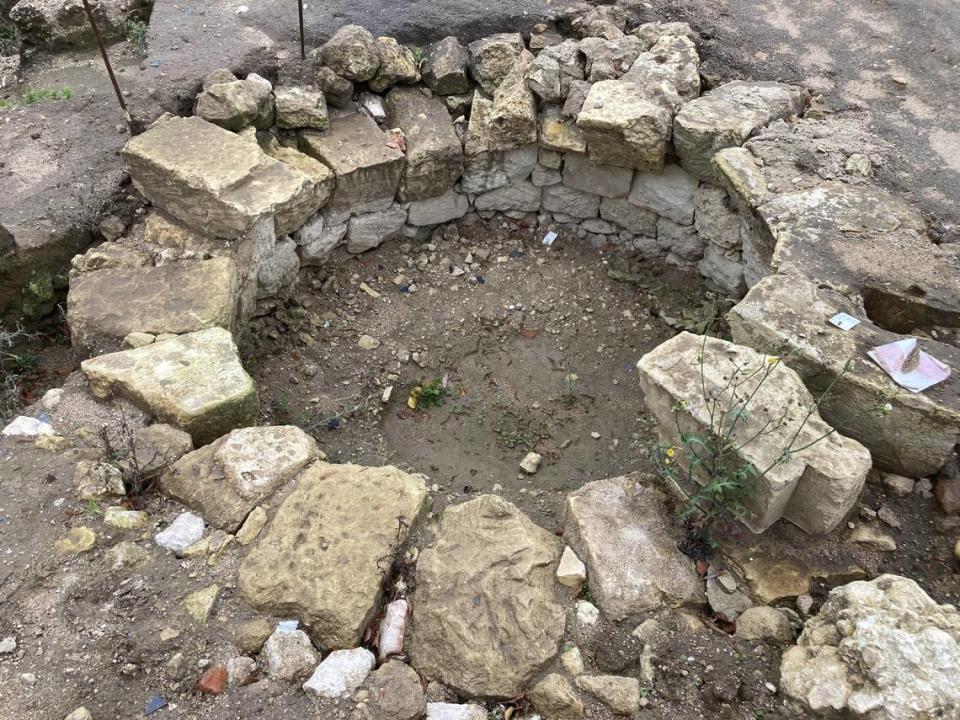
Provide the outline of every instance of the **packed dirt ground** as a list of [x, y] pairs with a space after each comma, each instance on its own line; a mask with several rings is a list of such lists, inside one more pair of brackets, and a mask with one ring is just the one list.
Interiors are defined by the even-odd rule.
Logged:
[[[297, 424], [312, 434], [331, 461], [393, 465], [428, 475], [435, 513], [480, 493], [497, 492], [522, 509], [544, 528], [560, 534], [563, 497], [586, 482], [640, 470], [651, 485], [660, 486], [647, 455], [658, 440], [636, 383], [635, 360], [683, 327], [703, 328], [718, 302], [691, 273], [637, 262], [615, 248], [594, 248], [563, 234], [550, 249], [541, 245], [542, 230], [498, 219], [441, 228], [426, 242], [390, 243], [359, 257], [339, 253], [324, 267], [304, 270], [291, 298], [255, 321], [241, 352], [260, 389], [262, 424]], [[64, 560], [49, 550], [71, 525], [96, 521], [100, 506], [75, 499], [71, 480], [76, 461], [94, 452], [84, 445], [63, 454], [20, 446], [13, 462], [6, 438], [0, 468], [0, 605], [0, 636], [16, 635], [20, 649], [0, 659], [0, 718], [58, 718], [83, 705], [97, 717], [138, 717], [156, 694], [170, 703], [164, 716], [186, 718], [348, 718], [352, 703], [316, 705], [297, 687], [264, 679], [215, 698], [198, 693], [195, 682], [205, 667], [225, 662], [250, 612], [231, 579], [245, 548], [229, 545], [215, 564], [150, 549], [148, 562], [134, 575], [117, 570], [106, 547], [172, 520], [180, 506], [153, 491], [128, 499], [128, 506], [149, 512], [151, 528], [103, 536], [101, 550]], [[717, 618], [671, 612], [656, 627], [655, 681], [644, 687], [642, 718], [780, 718], [785, 711], [777, 691], [780, 646], [728, 636]], [[762, 538], [738, 530], [725, 537], [716, 563], [724, 567], [726, 554], [743, 559], [762, 542], [762, 555], [822, 578], [813, 584], [814, 613], [830, 587], [860, 576], [891, 572], [913, 577], [939, 602], [957, 602], [957, 562], [950, 557], [956, 523], [937, 515], [931, 493], [894, 497], [876, 481], [861, 496], [861, 514], [886, 508], [900, 525], [889, 528], [899, 544], [895, 553], [870, 552], [847, 541], [843, 531], [815, 540], [782, 521]], [[585, 661], [596, 671], [629, 675], [641, 672], [643, 646], [630, 623], [602, 623], [576, 632]], [[23, 390], [29, 399], [73, 368], [63, 337], [55, 326], [22, 349], [37, 354]], [[181, 604], [185, 596], [215, 582], [223, 587], [217, 613], [201, 624], [188, 617]], [[411, 409], [407, 402], [415, 387], [439, 381], [436, 405]], [[517, 464], [530, 449], [545, 456], [537, 475], [521, 474]], [[357, 346], [361, 334], [380, 342], [373, 350]], [[492, 717], [502, 717], [510, 705], [494, 704]], [[570, 607], [567, 627], [579, 627]], [[596, 705], [593, 718], [609, 712]]]

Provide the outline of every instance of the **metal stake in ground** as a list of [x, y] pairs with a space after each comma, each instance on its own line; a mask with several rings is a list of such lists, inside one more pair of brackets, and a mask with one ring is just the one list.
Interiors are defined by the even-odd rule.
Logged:
[[303, 6], [303, 0], [298, 0], [299, 22], [300, 47], [301, 53], [301, 58], [305, 59], [304, 25]]
[[113, 86], [114, 90], [128, 127], [132, 129], [132, 120], [123, 97], [115, 76], [99, 30], [96, 23], [88, 0], [82, 0], [86, 15], [92, 30], [110, 80]]

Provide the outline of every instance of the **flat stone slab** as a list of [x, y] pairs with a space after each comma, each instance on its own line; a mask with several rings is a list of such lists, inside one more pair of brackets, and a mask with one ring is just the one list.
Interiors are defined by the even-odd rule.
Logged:
[[839, 182], [830, 182], [814, 188], [780, 195], [756, 208], [769, 239], [770, 265], [774, 272], [797, 275], [862, 294], [869, 316], [882, 327], [898, 332], [909, 332], [918, 327], [941, 326], [960, 327], [960, 255], [947, 246], [935, 246], [925, 234], [925, 222], [917, 211], [892, 194], [872, 186], [856, 186]]
[[[683, 332], [643, 356], [637, 366], [645, 402], [656, 419], [662, 439], [673, 446], [682, 447], [680, 432], [699, 436], [728, 437], [734, 446], [729, 472], [750, 463], [757, 473], [744, 498], [745, 512], [740, 520], [755, 533], [762, 532], [782, 516], [810, 534], [824, 534], [835, 528], [855, 504], [871, 466], [870, 452], [856, 441], [834, 432], [812, 407], [814, 400], [796, 373], [780, 361], [741, 345]], [[681, 466], [688, 458], [682, 448], [676, 454]], [[751, 398], [744, 413], [744, 399]]]
[[742, 145], [754, 131], [775, 119], [801, 114], [805, 106], [805, 91], [801, 88], [777, 82], [760, 82], [734, 81], [720, 86], [684, 104], [674, 119], [673, 139], [677, 154], [686, 170], [699, 179], [710, 179], [715, 177], [711, 162], [714, 154], [725, 148]]
[[233, 238], [251, 229], [257, 220], [265, 216], [274, 216], [277, 234], [287, 234], [295, 230], [321, 207], [327, 192], [306, 175], [264, 154], [257, 144], [195, 116], [172, 118], [161, 122], [129, 141], [123, 150], [134, 185], [150, 201], [197, 231], [213, 237]]
[[454, 128], [450, 114], [441, 100], [427, 97], [417, 88], [395, 88], [386, 96], [387, 127], [398, 127], [403, 130], [406, 148], [406, 162], [399, 184], [398, 199], [404, 202], [422, 200], [438, 196], [451, 189], [463, 172], [463, 148]]
[[285, 617], [296, 617], [304, 624], [317, 644], [324, 649], [343, 649], [356, 647], [380, 603], [385, 572], [389, 569], [393, 552], [416, 524], [429, 503], [423, 476], [407, 474], [393, 467], [366, 467], [317, 462], [302, 473], [296, 486], [279, 507], [271, 523], [239, 567], [239, 588], [248, 602], [261, 611]]
[[194, 332], [213, 326], [234, 329], [239, 303], [239, 283], [234, 262], [228, 258], [221, 257], [197, 262], [170, 263], [156, 267], [116, 267], [79, 274], [71, 279], [67, 302], [67, 321], [70, 328], [72, 344], [92, 354], [118, 349], [123, 338], [133, 332], [144, 332], [156, 335], [167, 333], [180, 334]]
[[234, 533], [253, 508], [292, 478], [320, 455], [316, 441], [296, 426], [266, 426], [237, 429], [209, 444], [180, 458], [160, 476], [159, 485], [161, 491], [197, 511], [210, 524]]
[[366, 113], [342, 113], [331, 115], [329, 131], [324, 133], [303, 132], [300, 137], [300, 150], [324, 163], [336, 173], [336, 187], [328, 208], [335, 212], [366, 212], [387, 209], [395, 196], [404, 165], [404, 154], [399, 148], [391, 145], [388, 137]]
[[637, 474], [588, 483], [567, 496], [564, 538], [587, 565], [589, 584], [594, 600], [607, 618], [617, 621], [662, 609], [701, 604], [705, 601], [703, 585], [691, 561], [678, 550], [676, 533], [667, 510], [651, 489], [640, 484]]
[[[866, 446], [872, 455], [874, 465], [883, 470], [915, 478], [930, 477], [946, 463], [960, 439], [960, 379], [956, 371], [960, 366], [960, 349], [928, 339], [922, 339], [919, 346], [955, 370], [946, 381], [918, 394], [902, 389], [866, 355], [868, 349], [904, 338], [874, 325], [848, 299], [799, 276], [775, 275], [762, 279], [728, 315], [734, 341], [760, 351], [785, 355], [787, 364], [799, 374], [813, 394], [820, 396], [832, 383], [831, 393], [821, 402], [819, 411], [823, 418]], [[860, 324], [845, 332], [826, 321], [841, 310], [862, 319]], [[884, 416], [869, 409], [889, 402], [893, 410]]]
[[509, 698], [519, 696], [535, 673], [557, 655], [564, 631], [564, 610], [556, 601], [555, 573], [563, 545], [558, 538], [535, 525], [518, 508], [496, 496], [486, 494], [469, 502], [446, 508], [439, 521], [431, 544], [420, 552], [416, 573], [417, 589], [410, 651], [414, 667], [425, 677], [442, 682], [467, 697]]
[[101, 356], [83, 361], [81, 367], [89, 382], [92, 393], [99, 399], [108, 399], [114, 394], [124, 397], [162, 421], [178, 426], [190, 434], [196, 446], [206, 444], [235, 428], [255, 424], [258, 403], [254, 383], [241, 364], [231, 334], [223, 328], [212, 328], [133, 349]]

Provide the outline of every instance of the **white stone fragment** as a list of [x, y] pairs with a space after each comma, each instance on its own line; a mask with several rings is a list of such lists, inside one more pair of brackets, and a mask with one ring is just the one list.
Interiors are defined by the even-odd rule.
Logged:
[[363, 647], [349, 650], [338, 650], [331, 653], [319, 664], [313, 674], [303, 685], [303, 689], [322, 698], [334, 698], [344, 696], [352, 692], [362, 684], [376, 663], [374, 655]]
[[522, 471], [528, 474], [535, 474], [539, 469], [542, 459], [542, 455], [535, 452], [529, 452], [522, 460], [519, 465]]
[[183, 512], [167, 528], [155, 535], [155, 542], [162, 547], [172, 551], [179, 557], [187, 548], [202, 538], [205, 524], [203, 518], [190, 512]]
[[472, 704], [459, 704], [436, 702], [438, 703], [427, 703], [427, 709], [426, 720], [487, 720], [488, 715], [486, 710], [483, 706]]
[[566, 547], [563, 553], [556, 572], [557, 581], [562, 585], [572, 588], [579, 588], [586, 579], [587, 575], [585, 565], [570, 547]]
[[399, 599], [388, 604], [383, 619], [380, 624], [378, 634], [378, 643], [379, 657], [382, 662], [390, 655], [402, 652], [408, 609], [407, 600]]
[[9, 436], [35, 437], [40, 435], [51, 436], [55, 435], [54, 429], [47, 423], [38, 419], [25, 416], [18, 416], [2, 430], [2, 435]]

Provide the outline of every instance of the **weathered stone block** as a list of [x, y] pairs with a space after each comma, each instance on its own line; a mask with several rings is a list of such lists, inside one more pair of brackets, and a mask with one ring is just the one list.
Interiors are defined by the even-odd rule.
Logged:
[[[920, 394], [903, 390], [866, 356], [867, 349], [902, 338], [871, 323], [849, 300], [799, 276], [775, 276], [764, 277], [729, 314], [729, 320], [734, 339], [759, 351], [784, 355], [789, 366], [801, 376], [813, 394], [819, 396], [832, 384], [831, 392], [822, 399], [819, 414], [847, 435], [858, 440], [870, 450], [876, 468], [913, 477], [930, 477], [946, 463], [960, 438], [960, 380], [954, 372], [948, 380]], [[932, 340], [922, 340], [922, 348], [953, 368], [960, 368], [960, 350]], [[842, 310], [861, 318], [861, 324], [846, 332], [826, 324], [828, 319]], [[893, 410], [881, 415], [875, 409], [889, 402]]]
[[527, 82], [529, 87], [546, 102], [562, 104], [568, 93], [572, 82], [584, 80], [584, 59], [575, 40], [566, 40], [559, 44], [546, 48], [536, 56], [527, 73]]
[[389, 138], [368, 115], [361, 113], [345, 113], [332, 116], [329, 131], [322, 134], [307, 132], [300, 135], [300, 150], [324, 163], [336, 173], [336, 189], [328, 207], [335, 212], [364, 212], [387, 209], [393, 201], [404, 166], [404, 155], [399, 149], [388, 144]]
[[400, 127], [404, 133], [406, 148], [406, 162], [399, 184], [398, 197], [402, 202], [422, 200], [440, 195], [451, 189], [463, 171], [463, 148], [454, 128], [451, 118], [442, 101], [426, 97], [417, 88], [394, 88], [386, 98], [387, 123], [389, 127]]
[[470, 208], [469, 200], [466, 196], [451, 189], [442, 195], [424, 200], [412, 202], [409, 207], [407, 222], [412, 225], [420, 227], [442, 224], [462, 217], [467, 214]]
[[602, 81], [619, 79], [631, 66], [635, 61], [643, 48], [643, 43], [636, 37], [629, 36], [609, 40], [596, 37], [586, 38], [579, 43], [579, 50], [586, 56], [585, 67], [585, 79], [592, 83], [596, 83]]
[[634, 206], [628, 200], [620, 198], [603, 198], [600, 207], [600, 217], [604, 219], [615, 223], [631, 233], [652, 237], [656, 237], [658, 215], [655, 212]]
[[652, 489], [641, 484], [638, 474], [589, 483], [566, 497], [564, 538], [587, 565], [590, 588], [595, 601], [608, 619], [615, 621], [673, 607], [702, 604], [705, 599], [703, 587], [691, 561], [678, 550], [669, 513]]
[[402, 231], [407, 220], [407, 210], [401, 206], [396, 205], [388, 209], [351, 217], [347, 238], [347, 252], [358, 254], [377, 247], [385, 241], [399, 235]]
[[267, 129], [273, 124], [274, 114], [274, 99], [271, 95], [271, 87], [255, 80], [233, 80], [205, 85], [203, 90], [197, 97], [194, 109], [194, 114], [212, 123], [233, 131], [238, 131], [247, 126], [255, 126], [259, 129]]
[[600, 205], [601, 197], [591, 193], [583, 192], [561, 184], [542, 188], [543, 209], [548, 212], [555, 213], [561, 213], [575, 218], [584, 219], [597, 217]]
[[169, 263], [158, 267], [110, 268], [79, 274], [71, 280], [67, 303], [67, 321], [70, 328], [72, 345], [92, 354], [118, 349], [123, 338], [133, 332], [146, 332], [155, 335], [166, 333], [180, 334], [194, 332], [213, 326], [233, 330], [237, 319], [239, 296], [239, 284], [234, 261], [221, 257], [203, 261]]
[[587, 144], [583, 133], [573, 119], [563, 116], [557, 106], [548, 106], [541, 114], [539, 140], [540, 146], [547, 150], [558, 152], [585, 153], [587, 149]]
[[633, 171], [627, 168], [601, 165], [592, 162], [586, 155], [571, 153], [566, 156], [563, 171], [563, 183], [569, 187], [579, 190], [596, 194], [606, 198], [624, 198], [630, 193], [633, 176]]
[[[681, 101], [687, 101], [697, 98], [700, 93], [699, 56], [692, 39], [682, 36], [668, 35], [661, 38], [647, 51], [640, 54], [626, 73], [622, 76], [623, 80], [636, 83], [644, 87], [653, 89], [662, 84], [668, 85]], [[669, 89], [666, 94], [672, 94]]]
[[469, 193], [482, 193], [527, 178], [537, 163], [537, 145], [533, 144], [510, 150], [497, 149], [497, 142], [492, 131], [490, 119], [494, 102], [479, 92], [475, 94], [464, 146], [465, 164], [461, 184], [463, 191]]
[[493, 190], [478, 196], [475, 200], [474, 205], [477, 211], [493, 210], [502, 212], [513, 211], [534, 212], [540, 209], [541, 201], [541, 189], [525, 180]]
[[525, 50], [519, 54], [510, 70], [500, 83], [493, 96], [493, 102], [487, 119], [491, 150], [511, 150], [537, 141], [537, 108], [535, 96], [526, 83], [526, 74], [534, 56]]
[[342, 77], [352, 81], [364, 82], [374, 78], [380, 66], [380, 55], [376, 40], [371, 33], [364, 28], [357, 25], [347, 25], [338, 29], [334, 35], [321, 48], [319, 54], [324, 64]]
[[694, 223], [698, 233], [705, 241], [727, 250], [740, 248], [740, 215], [732, 204], [725, 190], [710, 184], [703, 183], [697, 188], [694, 199], [695, 211]]
[[695, 209], [694, 198], [697, 187], [697, 180], [684, 171], [680, 166], [671, 164], [664, 167], [661, 174], [645, 173], [636, 173], [628, 200], [635, 206], [654, 211], [659, 215], [682, 225], [691, 225], [694, 220]]
[[469, 92], [471, 87], [468, 75], [469, 51], [454, 36], [448, 36], [427, 47], [422, 68], [422, 75], [424, 83], [439, 95], [455, 95]]
[[712, 281], [724, 292], [735, 297], [742, 297], [746, 289], [744, 277], [744, 268], [739, 251], [724, 250], [711, 242], [704, 246], [703, 258], [698, 264], [698, 269], [702, 275]]
[[410, 651], [414, 667], [427, 678], [441, 681], [467, 697], [514, 698], [539, 669], [557, 655], [564, 628], [564, 609], [556, 602], [554, 573], [561, 554], [561, 543], [556, 537], [535, 525], [516, 507], [496, 496], [484, 495], [472, 501], [447, 508], [439, 520], [432, 543], [421, 551], [417, 566], [417, 601], [413, 610], [413, 632]]
[[210, 442], [235, 428], [250, 425], [256, 422], [257, 402], [256, 391], [252, 380], [242, 367], [230, 332], [221, 328], [212, 328], [133, 349], [101, 356], [83, 361], [80, 365], [90, 384], [91, 391], [98, 399], [106, 399], [116, 394], [127, 399], [164, 422], [176, 425], [190, 434], [196, 446]]
[[925, 224], [920, 214], [901, 199], [876, 187], [830, 182], [815, 188], [782, 194], [756, 209], [762, 225], [760, 234], [751, 236], [752, 248], [760, 263], [781, 274], [794, 274], [863, 296], [868, 316], [879, 325], [895, 332], [908, 333], [917, 328], [935, 326], [960, 327], [960, 256], [953, 245], [937, 246], [924, 234]]
[[214, 237], [231, 238], [250, 230], [261, 217], [274, 216], [277, 234], [286, 234], [296, 229], [323, 204], [324, 188], [318, 188], [311, 178], [265, 155], [257, 145], [197, 117], [170, 119], [131, 139], [123, 150], [134, 183], [138, 190], [153, 203], [196, 230]]
[[307, 128], [317, 130], [325, 130], [329, 125], [329, 115], [325, 98], [322, 92], [299, 87], [284, 87], [273, 90], [276, 104], [276, 125], [282, 129], [294, 129]]
[[301, 474], [295, 488], [281, 504], [270, 524], [239, 567], [239, 587], [247, 601], [263, 612], [299, 618], [320, 647], [331, 650], [356, 647], [380, 603], [384, 574], [383, 563], [415, 527], [429, 503], [423, 476], [405, 473], [393, 467], [365, 467], [317, 462]]
[[209, 444], [180, 458], [160, 476], [159, 486], [161, 491], [201, 514], [207, 523], [234, 533], [254, 507], [295, 476], [320, 455], [315, 440], [295, 426], [268, 426], [237, 429]]
[[380, 64], [377, 74], [369, 83], [369, 87], [373, 92], [382, 93], [397, 83], [409, 84], [420, 81], [420, 74], [417, 63], [410, 48], [399, 44], [396, 39], [389, 37], [378, 37], [376, 41], [380, 59]]
[[711, 161], [715, 153], [725, 148], [742, 145], [754, 131], [775, 119], [801, 114], [805, 104], [805, 91], [798, 87], [776, 82], [758, 82], [734, 81], [718, 87], [682, 106], [674, 121], [674, 145], [684, 168], [698, 178], [707, 179], [714, 177]]
[[642, 88], [630, 82], [600, 81], [592, 85], [576, 122], [586, 137], [591, 159], [600, 164], [634, 168], [646, 172], [662, 172], [666, 148], [671, 133], [671, 112], [648, 98]]
[[474, 79], [488, 95], [493, 95], [497, 88], [513, 67], [517, 58], [525, 49], [522, 36], [518, 33], [500, 33], [471, 42], [468, 47], [470, 56], [469, 63], [470, 72]]
[[[763, 532], [781, 515], [811, 534], [828, 533], [840, 523], [857, 500], [872, 462], [868, 451], [861, 444], [834, 431], [813, 408], [814, 400], [794, 370], [749, 348], [713, 338], [705, 338], [684, 332], [645, 355], [637, 365], [645, 401], [655, 418], [664, 441], [681, 446], [680, 433], [729, 437], [735, 446], [727, 472], [748, 464], [757, 471], [747, 490], [746, 513], [739, 519], [754, 532]], [[747, 397], [751, 398], [746, 412], [740, 412]], [[686, 462], [685, 453], [678, 452], [679, 461]], [[739, 378], [731, 382], [731, 373]], [[683, 409], [675, 412], [678, 403]]]

